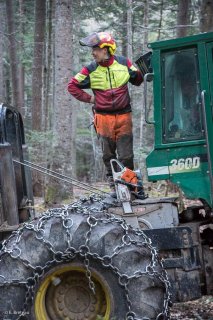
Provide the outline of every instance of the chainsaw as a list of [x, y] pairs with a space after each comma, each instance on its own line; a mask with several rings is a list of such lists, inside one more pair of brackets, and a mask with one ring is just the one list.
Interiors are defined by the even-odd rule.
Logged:
[[142, 200], [147, 198], [147, 195], [145, 195], [142, 180], [142, 176], [140, 170], [133, 171], [126, 167], [120, 162], [116, 159], [111, 159], [110, 162], [112, 170], [113, 178], [115, 185], [115, 187], [117, 198], [122, 204], [125, 215], [126, 214], [134, 213], [133, 212], [131, 205], [131, 201], [135, 199], [140, 199]]

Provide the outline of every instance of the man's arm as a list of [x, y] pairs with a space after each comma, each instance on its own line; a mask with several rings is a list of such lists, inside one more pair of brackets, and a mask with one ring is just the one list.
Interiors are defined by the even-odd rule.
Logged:
[[141, 72], [135, 67], [134, 66], [130, 60], [128, 58], [127, 61], [127, 65], [130, 77], [129, 82], [134, 85], [138, 86], [143, 82], [143, 78]]
[[94, 97], [87, 93], [83, 90], [81, 89], [86, 89], [90, 88], [90, 84], [89, 73], [88, 69], [85, 66], [81, 71], [72, 78], [68, 84], [68, 90], [70, 94], [74, 96], [77, 100], [88, 103], [94, 103], [95, 100]]

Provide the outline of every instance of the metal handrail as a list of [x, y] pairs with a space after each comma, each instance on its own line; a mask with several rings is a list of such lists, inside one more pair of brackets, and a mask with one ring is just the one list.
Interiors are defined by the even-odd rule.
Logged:
[[144, 80], [144, 102], [145, 118], [145, 122], [148, 124], [155, 124], [155, 121], [149, 121], [148, 119], [148, 115], [147, 100], [147, 79], [149, 76], [153, 76], [155, 74], [153, 73], [147, 73], [146, 75], [145, 73]]
[[205, 96], [206, 90], [203, 90], [201, 93], [201, 103], [203, 111], [204, 119], [204, 128], [206, 141], [207, 151], [207, 155], [209, 171], [210, 184], [211, 194], [211, 204], [213, 204], [213, 182], [212, 165], [210, 151], [210, 147], [208, 134], [207, 125], [207, 118], [205, 102]]

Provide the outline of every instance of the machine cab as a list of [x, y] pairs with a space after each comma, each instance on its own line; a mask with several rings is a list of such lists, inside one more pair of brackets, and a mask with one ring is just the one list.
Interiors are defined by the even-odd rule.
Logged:
[[185, 49], [169, 52], [162, 53], [161, 61], [162, 69], [162, 103], [164, 107], [162, 111], [162, 143], [170, 143], [201, 140], [205, 138], [205, 134], [203, 122], [203, 115], [201, 101], [200, 77], [198, 67], [197, 52], [196, 48], [191, 48], [189, 49]]
[[189, 37], [152, 43], [148, 46], [153, 50], [152, 58], [153, 76], [155, 141], [154, 149], [147, 158], [147, 163], [148, 177], [150, 181], [154, 181], [163, 179], [167, 179], [178, 185], [184, 192], [187, 198], [193, 199], [198, 198], [212, 207], [213, 203], [212, 197], [213, 191], [212, 167], [213, 151], [213, 41], [213, 33], [206, 33]]

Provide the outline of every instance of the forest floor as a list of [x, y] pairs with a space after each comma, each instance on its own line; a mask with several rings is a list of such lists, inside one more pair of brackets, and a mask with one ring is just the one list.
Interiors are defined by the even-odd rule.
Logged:
[[196, 300], [183, 303], [174, 303], [171, 309], [171, 320], [213, 320], [213, 296], [204, 296], [201, 298]]
[[[171, 320], [213, 320], [213, 295], [208, 295], [196, 300], [186, 302], [182, 303], [174, 303], [171, 309]], [[168, 186], [165, 182], [160, 184], [149, 184], [145, 185], [145, 190], [149, 195], [151, 197], [163, 197], [167, 196], [174, 197], [182, 197], [178, 191], [171, 186]], [[73, 197], [70, 201], [65, 203], [70, 203], [77, 200], [81, 197], [87, 196], [87, 192], [83, 191], [84, 190], [78, 188], [74, 188], [74, 192]], [[35, 198], [35, 206], [37, 214], [38, 214], [47, 209], [44, 204], [43, 198]], [[101, 183], [94, 186], [108, 192], [107, 184]], [[183, 199], [180, 199], [184, 202], [188, 204], [188, 202]]]

